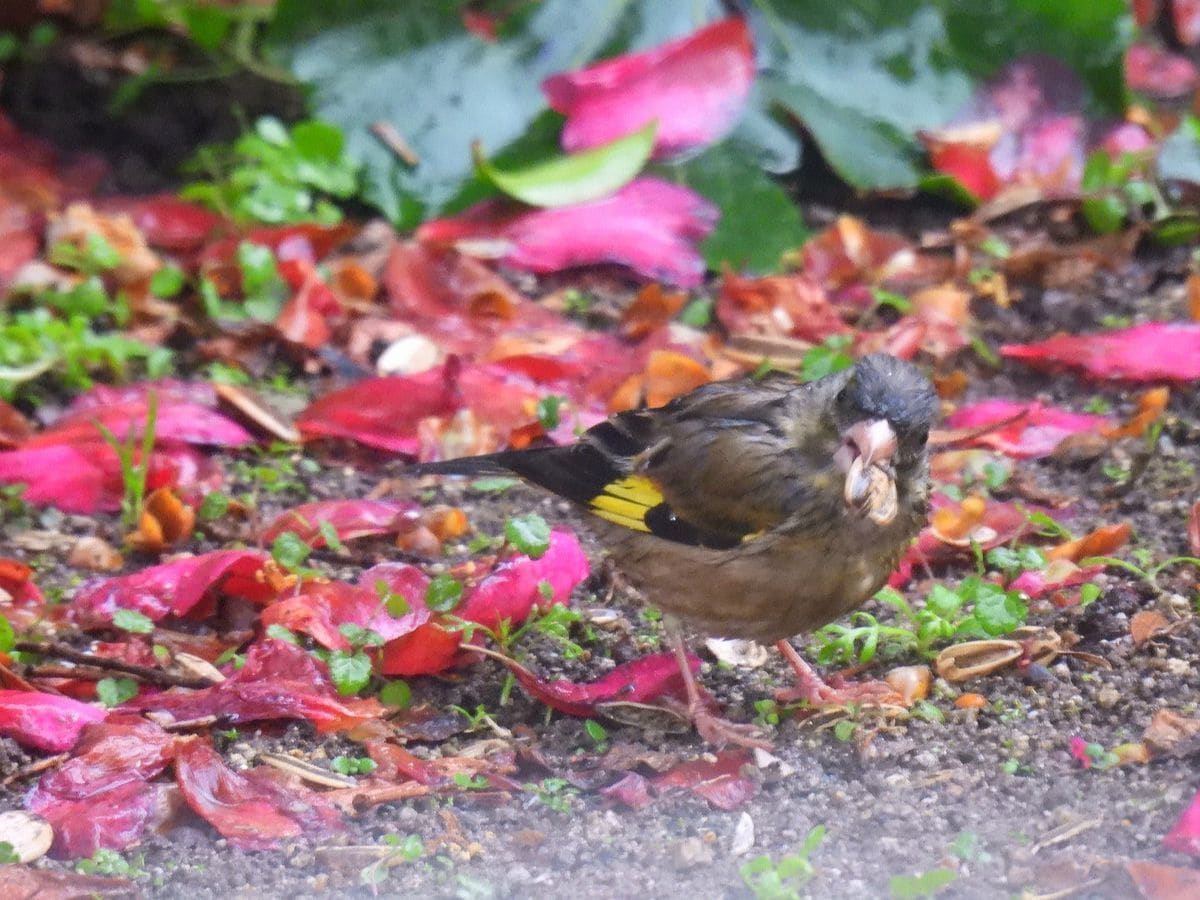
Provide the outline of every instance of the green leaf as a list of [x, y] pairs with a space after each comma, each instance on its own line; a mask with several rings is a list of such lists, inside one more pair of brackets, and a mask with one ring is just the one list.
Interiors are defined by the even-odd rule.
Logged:
[[268, 638], [283, 640], [293, 644], [299, 645], [300, 641], [296, 634], [284, 626], [277, 624], [272, 624], [267, 627], [265, 633]]
[[345, 775], [352, 775], [369, 774], [377, 768], [377, 764], [369, 758], [363, 757], [351, 757], [340, 755], [331, 759], [330, 766], [333, 771]]
[[131, 678], [110, 678], [101, 679], [96, 685], [97, 697], [104, 706], [110, 708], [117, 706], [131, 699], [138, 694], [139, 684]]
[[176, 296], [182, 289], [185, 283], [185, 273], [178, 266], [168, 263], [159, 268], [151, 278], [150, 289], [153, 295], [160, 298], [170, 298]]
[[372, 671], [371, 658], [362, 650], [353, 652], [336, 651], [331, 654], [328, 662], [330, 677], [340, 695], [345, 696], [356, 694], [368, 685]]
[[505, 539], [520, 552], [535, 560], [541, 558], [550, 547], [550, 528], [542, 516], [536, 513], [529, 513], [524, 515], [509, 518], [505, 525]]
[[999, 589], [993, 589], [985, 592], [975, 600], [974, 618], [986, 634], [993, 636], [1009, 633], [1024, 623], [1028, 613], [1027, 606], [1016, 591], [1003, 591]]
[[462, 584], [450, 575], [444, 574], [439, 574], [430, 581], [426, 593], [426, 605], [431, 609], [438, 612], [448, 612], [453, 610], [461, 601], [464, 589]]
[[115, 627], [128, 632], [138, 634], [151, 634], [154, 630], [155, 624], [149, 617], [135, 610], [121, 608], [114, 611], [112, 621]]
[[311, 547], [293, 532], [285, 531], [277, 536], [272, 543], [271, 555], [275, 562], [286, 569], [293, 570], [302, 566], [311, 553]]
[[559, 426], [561, 406], [564, 402], [564, 398], [558, 395], [551, 394], [540, 398], [537, 402], [536, 409], [536, 415], [541, 426], [546, 432], [551, 431]]
[[0, 652], [7, 652], [11, 651], [15, 643], [15, 633], [9, 620], [4, 616], [0, 614]]
[[516, 170], [502, 170], [485, 159], [477, 142], [473, 149], [476, 167], [480, 174], [503, 192], [527, 204], [544, 207], [556, 207], [586, 202], [610, 195], [634, 178], [649, 159], [657, 130], [657, 122], [651, 122], [637, 131], [613, 141], [576, 154], [565, 155]]
[[[581, 66], [597, 58], [645, 48], [688, 34], [724, 13], [718, 0], [644, 0], [634, 3], [605, 0], [542, 0], [510, 18], [496, 41], [486, 41], [463, 29], [459, 4], [384, 0], [347, 0], [333, 5], [301, 0], [280, 0], [267, 36], [268, 47], [313, 89], [309, 98], [315, 115], [339, 126], [346, 133], [346, 153], [366, 166], [365, 196], [401, 227], [412, 227], [427, 218], [460, 210], [481, 197], [478, 190], [466, 194], [463, 187], [476, 181], [470, 148], [477, 139], [490, 150], [497, 165], [517, 167], [545, 156], [542, 143], [537, 154], [514, 159], [494, 153], [518, 142], [547, 108], [539, 83], [549, 75]], [[412, 148], [420, 162], [414, 167], [399, 158], [370, 131], [374, 122], [390, 123]], [[761, 142], [773, 149], [783, 139], [767, 122], [760, 127]]]
[[718, 206], [721, 212], [715, 229], [700, 247], [709, 269], [720, 270], [725, 263], [738, 270], [769, 272], [778, 270], [782, 254], [799, 246], [810, 236], [798, 208], [785, 191], [755, 163], [745, 143], [736, 135], [709, 148], [694, 158], [662, 168], [666, 176], [690, 187]]
[[383, 705], [404, 709], [410, 707], [412, 700], [412, 691], [407, 682], [402, 680], [394, 680], [385, 685], [378, 694], [378, 698]]
[[896, 900], [913, 900], [913, 898], [922, 898], [931, 897], [941, 888], [955, 881], [958, 876], [954, 870], [947, 868], [937, 868], [914, 876], [900, 875], [892, 877], [889, 882], [889, 890], [892, 898]]
[[232, 499], [225, 493], [218, 491], [212, 491], [205, 495], [199, 509], [199, 520], [206, 522], [222, 518], [227, 513]]

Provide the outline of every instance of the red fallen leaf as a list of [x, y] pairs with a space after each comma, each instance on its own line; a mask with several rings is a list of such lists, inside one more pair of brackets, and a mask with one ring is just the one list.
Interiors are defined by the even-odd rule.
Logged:
[[[575, 536], [561, 529], [551, 532], [549, 548], [543, 556], [535, 560], [523, 555], [508, 558], [498, 564], [480, 581], [468, 589], [463, 600], [452, 615], [493, 629], [504, 619], [517, 626], [536, 608], [568, 604], [571, 590], [588, 576], [590, 566]], [[461, 632], [444, 629], [437, 619], [422, 621], [418, 606], [424, 608], [424, 593], [415, 596], [402, 590], [401, 594], [407, 598], [412, 612], [404, 618], [420, 626], [410, 633], [388, 642], [383, 649], [382, 672], [389, 675], [410, 675], [435, 673], [454, 665], [460, 658]], [[549, 585], [549, 596], [542, 595], [542, 583]], [[360, 581], [369, 577], [365, 572]]]
[[128, 879], [79, 874], [74, 872], [53, 870], [11, 863], [4, 868], [5, 888], [14, 900], [80, 900], [84, 898], [114, 898], [118, 900], [135, 900], [141, 893], [137, 885]]
[[160, 194], [147, 197], [129, 198], [106, 198], [97, 205], [100, 212], [107, 214], [123, 213], [129, 215], [150, 246], [171, 251], [184, 252], [199, 250], [212, 233], [223, 221], [220, 216], [202, 206], [182, 200], [171, 194]]
[[395, 317], [432, 337], [447, 351], [475, 355], [481, 353], [496, 339], [511, 332], [515, 323], [524, 328], [564, 328], [566, 323], [549, 310], [528, 300], [481, 261], [452, 249], [414, 241], [402, 241], [395, 244], [386, 261], [381, 279]]
[[1200, 499], [1192, 506], [1188, 520], [1187, 531], [1190, 551], [1193, 556], [1200, 556]]
[[417, 239], [437, 244], [457, 245], [462, 249], [488, 243], [488, 255], [518, 269], [540, 273], [605, 263], [624, 265], [644, 277], [684, 287], [695, 287], [702, 282], [705, 264], [694, 243], [709, 235], [720, 213], [712, 204], [689, 189], [650, 177], [641, 177], [604, 199], [555, 209], [532, 209], [501, 201], [484, 201], [458, 216], [424, 223], [417, 231]]
[[298, 837], [306, 833], [316, 836], [324, 836], [341, 829], [341, 814], [317, 794], [299, 785], [280, 785], [260, 771], [234, 772], [209, 745], [198, 739], [186, 743], [178, 753], [175, 765], [177, 782], [190, 807], [233, 844], [245, 850], [264, 850], [277, 848], [281, 839]]
[[[12, 607], [29, 607], [40, 610], [44, 603], [43, 594], [32, 579], [32, 568], [18, 561], [0, 557], [0, 590], [7, 594]], [[13, 611], [10, 606], [9, 613]]]
[[555, 75], [543, 81], [542, 88], [551, 107], [567, 117], [562, 134], [562, 147], [571, 152], [604, 144], [631, 133], [652, 121], [658, 122], [654, 158], [662, 158], [716, 140], [731, 128], [744, 104], [754, 78], [755, 64], [752, 33], [742, 18], [734, 17], [713, 23], [688, 36], [639, 53], [625, 55], [572, 72]]
[[600, 794], [610, 799], [614, 799], [636, 810], [642, 809], [652, 804], [655, 799], [650, 790], [650, 783], [647, 778], [636, 772], [627, 772], [620, 780], [600, 790]]
[[925, 135], [924, 139], [929, 153], [931, 166], [935, 171], [952, 176], [978, 200], [988, 200], [998, 193], [1002, 185], [1000, 178], [993, 169], [990, 158], [990, 147], [961, 142], [947, 142], [935, 135]]
[[307, 438], [322, 437], [346, 438], [393, 452], [417, 456], [434, 452], [451, 439], [443, 434], [441, 441], [427, 436], [462, 410], [470, 410], [484, 427], [483, 446], [469, 445], [454, 455], [475, 451], [484, 452], [505, 444], [514, 428], [536, 420], [536, 401], [543, 391], [519, 374], [498, 365], [462, 365], [452, 360], [444, 365], [410, 377], [369, 378], [316, 399], [298, 418], [295, 424]]
[[280, 264], [280, 272], [296, 293], [286, 302], [276, 318], [275, 327], [285, 339], [311, 349], [316, 349], [328, 343], [334, 332], [329, 320], [343, 313], [342, 304], [329, 286], [322, 279], [313, 264], [304, 260], [291, 260]]
[[54, 855], [69, 858], [92, 855], [99, 848], [122, 850], [138, 842], [150, 822], [166, 817], [165, 786], [148, 784], [174, 758], [176, 738], [154, 723], [115, 714], [111, 720], [87, 728], [73, 758], [43, 777], [26, 799], [26, 808], [45, 817], [55, 829]]
[[339, 698], [324, 669], [302, 649], [286, 641], [269, 639], [250, 646], [242, 669], [233, 672], [225, 681], [208, 688], [192, 691], [179, 689], [150, 696], [138, 696], [122, 708], [169, 712], [178, 722], [212, 715], [233, 722], [291, 718], [312, 721], [320, 733], [348, 729], [382, 714], [384, 708], [374, 699]]
[[1126, 861], [1125, 868], [1144, 900], [1190, 900], [1200, 895], [1200, 872], [1195, 869], [1171, 866], [1145, 861]]
[[684, 788], [704, 798], [714, 807], [727, 811], [739, 808], [754, 795], [757, 789], [756, 782], [742, 774], [742, 768], [752, 763], [749, 750], [736, 750], [717, 753], [715, 760], [698, 759], [679, 764], [667, 772], [652, 779], [651, 783], [659, 792], [673, 788]]
[[1183, 812], [1170, 831], [1163, 839], [1163, 846], [1170, 850], [1195, 856], [1200, 856], [1200, 791], [1193, 798], [1190, 804]]
[[1029, 402], [1004, 399], [991, 399], [960, 408], [945, 420], [947, 428], [972, 428], [981, 427], [1020, 415], [1022, 417], [1001, 428], [989, 431], [969, 442], [973, 446], [990, 447], [1012, 457], [1027, 459], [1049, 456], [1064, 438], [1077, 434], [1098, 431], [1116, 425], [1113, 420], [1102, 416], [1076, 413], [1035, 401]]
[[116, 609], [132, 609], [158, 621], [168, 614], [182, 616], [192, 611], [204, 600], [218, 591], [226, 595], [262, 601], [271, 591], [255, 577], [269, 557], [260, 551], [234, 548], [175, 560], [119, 577], [94, 580], [84, 584], [74, 595], [68, 616], [82, 628], [101, 628], [110, 624]]
[[[43, 446], [0, 453], [0, 483], [27, 485], [23, 497], [30, 504], [54, 506], [66, 512], [85, 514], [119, 510], [123, 491], [120, 463], [116, 453], [106, 444], [98, 440], [89, 444], [84, 443], [60, 446]], [[153, 487], [182, 483], [179, 463], [186, 463], [190, 474], [200, 473], [203, 463], [187, 448], [176, 448], [169, 454], [160, 448], [152, 455], [148, 483]]]
[[1170, 6], [1175, 33], [1180, 42], [1187, 47], [1193, 47], [1200, 43], [1200, 3], [1195, 0], [1171, 0]]
[[397, 530], [397, 521], [407, 513], [419, 511], [420, 505], [411, 501], [351, 500], [329, 500], [303, 504], [280, 514], [260, 535], [260, 540], [268, 545], [281, 533], [289, 531], [314, 548], [324, 546], [325, 539], [320, 530], [321, 523], [329, 523], [341, 541], [349, 541], [362, 537], [389, 533]]
[[1057, 335], [1041, 342], [1002, 345], [1001, 356], [1025, 360], [1035, 367], [1049, 369], [1072, 369], [1097, 379], [1136, 381], [1192, 381], [1200, 379], [1200, 323], [1153, 322], [1114, 331], [1082, 335]]
[[[148, 413], [148, 402], [144, 397], [97, 407], [94, 401], [60, 418], [47, 429], [24, 442], [22, 449], [80, 443], [92, 443], [100, 440], [101, 433], [96, 424], [101, 423], [120, 440], [125, 440], [131, 429], [139, 440], [145, 427]], [[214, 410], [193, 402], [167, 398], [158, 398], [154, 431], [156, 442], [177, 442], [186, 444], [234, 447], [250, 444], [254, 439], [241, 425]]]
[[85, 725], [102, 721], [107, 716], [104, 709], [66, 697], [36, 692], [17, 690], [0, 690], [0, 733], [26, 746], [54, 753], [67, 751], [74, 746]]
[[1200, 81], [1200, 76], [1194, 63], [1185, 56], [1170, 52], [1159, 46], [1144, 42], [1139, 42], [1130, 46], [1125, 55], [1124, 66], [1126, 83], [1132, 90], [1164, 98], [1177, 97], [1192, 92]]
[[7, 401], [0, 400], [0, 447], [6, 447], [18, 445], [34, 433], [34, 428], [31, 422]]
[[449, 783], [451, 779], [432, 762], [418, 757], [399, 745], [383, 741], [373, 740], [364, 743], [369, 756], [377, 764], [377, 770], [372, 774], [384, 780], [395, 781], [405, 778], [427, 786], [436, 787]]
[[742, 278], [730, 270], [725, 270], [716, 307], [718, 319], [735, 335], [752, 334], [793, 337], [817, 343], [832, 335], [851, 333], [852, 329], [842, 320], [840, 312], [831, 304], [823, 287], [808, 272], [759, 278]]
[[[421, 602], [411, 605], [411, 613], [400, 618], [389, 615], [379, 594], [373, 589], [336, 582], [314, 582], [303, 585], [297, 593], [276, 601], [263, 610], [259, 621], [264, 629], [277, 624], [297, 633], [306, 634], [328, 649], [347, 650], [351, 645], [338, 628], [344, 624], [351, 624], [374, 631], [388, 641], [408, 634], [428, 620], [432, 614]], [[424, 600], [423, 586], [419, 595]]]
[[1127, 522], [1100, 527], [1082, 537], [1064, 542], [1046, 551], [1046, 557], [1050, 560], [1062, 559], [1077, 562], [1092, 556], [1110, 556], [1123, 546], [1132, 535], [1132, 526]]
[[911, 242], [899, 235], [870, 229], [862, 220], [843, 214], [830, 226], [805, 244], [801, 252], [803, 272], [827, 290], [835, 304], [866, 310], [875, 303], [867, 286], [904, 279], [917, 274], [918, 260]]
[[[686, 691], [677, 661], [672, 653], [660, 653], [638, 659], [618, 666], [602, 678], [587, 684], [576, 683], [562, 678], [551, 681], [544, 680], [516, 661], [498, 654], [494, 654], [513, 674], [517, 680], [530, 695], [553, 709], [578, 717], [590, 717], [598, 714], [598, 706], [613, 701], [645, 703], [664, 697], [686, 703]], [[700, 664], [699, 657], [689, 654], [689, 663], [693, 672], [698, 671]]]

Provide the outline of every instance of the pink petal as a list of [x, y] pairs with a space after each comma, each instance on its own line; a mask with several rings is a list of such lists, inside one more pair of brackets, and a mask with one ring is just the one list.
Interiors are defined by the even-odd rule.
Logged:
[[971, 445], [989, 447], [1016, 458], [1040, 458], [1050, 455], [1062, 440], [1072, 435], [1099, 431], [1117, 424], [1104, 416], [1077, 413], [1044, 404], [1039, 401], [1027, 402], [1004, 399], [991, 399], [958, 409], [945, 421], [948, 428], [974, 428], [1005, 420], [1022, 413], [1023, 417], [1000, 429], [991, 431], [974, 439]]
[[1067, 561], [1054, 561], [1045, 570], [1026, 570], [1007, 585], [1007, 589], [1019, 591], [1031, 599], [1036, 599], [1048, 593], [1084, 584], [1104, 570], [1103, 564], [1082, 568]]
[[285, 788], [257, 770], [235, 772], [227, 766], [216, 751], [198, 738], [186, 744], [179, 753], [175, 765], [177, 782], [190, 807], [237, 847], [246, 850], [275, 849], [283, 839], [298, 837], [306, 832], [316, 836], [325, 836], [340, 829], [341, 817], [327, 801], [301, 785], [290, 785]]
[[[505, 663], [525, 690], [538, 700], [554, 709], [578, 717], [590, 717], [598, 714], [597, 705], [615, 701], [646, 703], [665, 696], [686, 703], [686, 693], [678, 663], [672, 653], [660, 653], [635, 660], [621, 665], [594, 682], [582, 684], [563, 679], [545, 681], [514, 661]], [[691, 655], [688, 660], [693, 672], [698, 671], [700, 664], [699, 658]]]
[[172, 691], [150, 696], [139, 696], [122, 708], [164, 711], [171, 713], [177, 721], [213, 715], [232, 722], [278, 719], [305, 719], [314, 723], [321, 733], [347, 729], [382, 714], [383, 708], [375, 699], [340, 699], [323, 668], [302, 649], [286, 641], [270, 639], [251, 645], [242, 668], [233, 672], [225, 681], [211, 687], [194, 691]]
[[1003, 345], [1000, 352], [1005, 357], [1025, 360], [1038, 368], [1075, 370], [1097, 379], [1136, 381], [1191, 381], [1200, 379], [1200, 323], [1152, 322], [1121, 330], [1083, 335], [1057, 335], [1041, 342]]
[[147, 830], [171, 817], [172, 809], [170, 785], [130, 781], [96, 793], [81, 801], [54, 801], [35, 810], [54, 827], [55, 836], [51, 855], [57, 858], [69, 859], [92, 857], [98, 849], [124, 850], [140, 843]]
[[69, 616], [82, 628], [100, 628], [111, 624], [116, 609], [133, 609], [157, 621], [169, 614], [180, 616], [187, 614], [211, 593], [218, 590], [228, 595], [262, 600], [268, 590], [254, 578], [269, 557], [261, 551], [233, 549], [208, 553], [176, 560], [123, 576], [94, 580], [81, 586], [72, 601]]
[[567, 117], [562, 136], [563, 147], [569, 151], [587, 149], [625, 136], [653, 121], [658, 121], [654, 155], [658, 159], [713, 141], [731, 129], [744, 104], [755, 75], [754, 47], [751, 33], [743, 18], [733, 17], [712, 24], [688, 36], [644, 52], [622, 56], [577, 71], [551, 76], [541, 84], [551, 107]]
[[720, 213], [714, 206], [687, 188], [644, 176], [635, 180], [610, 197], [587, 203], [552, 209], [531, 209], [500, 201], [487, 201], [472, 207], [456, 218], [435, 220], [422, 225], [416, 233], [419, 240], [445, 244], [496, 242], [499, 257], [508, 265], [532, 272], [556, 272], [570, 267], [612, 263], [623, 265], [647, 278], [693, 288], [701, 283], [706, 266], [694, 243], [710, 233]]
[[398, 529], [400, 520], [405, 514], [419, 510], [419, 504], [412, 501], [365, 500], [338, 500], [318, 501], [300, 505], [282, 513], [273, 520], [260, 535], [260, 540], [268, 545], [281, 533], [289, 531], [314, 548], [324, 546], [325, 539], [320, 530], [321, 523], [328, 523], [343, 542], [367, 536], [393, 533]]
[[1094, 763], [1092, 757], [1087, 753], [1088, 741], [1077, 735], [1071, 737], [1069, 743], [1069, 750], [1073, 758], [1085, 769], [1090, 769]]
[[1193, 798], [1189, 806], [1185, 809], [1167, 835], [1163, 838], [1163, 845], [1170, 850], [1195, 856], [1200, 856], [1200, 791]]
[[423, 604], [424, 590], [423, 586], [415, 604], [410, 602], [410, 613], [400, 617], [393, 617], [388, 614], [377, 591], [372, 587], [350, 585], [340, 582], [312, 582], [304, 585], [298, 593], [272, 603], [261, 613], [260, 622], [264, 628], [277, 624], [297, 633], [307, 634], [327, 649], [346, 650], [350, 644], [338, 628], [344, 624], [352, 624], [374, 631], [386, 640], [391, 640], [409, 633], [433, 615]]
[[25, 746], [56, 753], [66, 751], [75, 745], [81, 732], [86, 725], [101, 721], [107, 716], [104, 709], [66, 697], [30, 691], [0, 689], [0, 733]]

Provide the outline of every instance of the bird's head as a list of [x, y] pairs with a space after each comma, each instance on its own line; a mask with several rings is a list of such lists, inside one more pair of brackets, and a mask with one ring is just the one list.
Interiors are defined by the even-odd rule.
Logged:
[[912, 364], [885, 354], [872, 354], [858, 360], [835, 397], [834, 415], [841, 442], [834, 460], [847, 474], [858, 459], [861, 472], [876, 467], [901, 479], [916, 472], [923, 464], [929, 431], [936, 418], [938, 407], [936, 395], [928, 379]]

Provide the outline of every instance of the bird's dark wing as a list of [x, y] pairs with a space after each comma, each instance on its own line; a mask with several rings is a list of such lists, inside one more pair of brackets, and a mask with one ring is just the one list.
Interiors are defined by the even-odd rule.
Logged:
[[770, 379], [710, 384], [662, 408], [620, 413], [588, 430], [575, 445], [498, 453], [418, 466], [416, 473], [481, 474], [509, 471], [588, 508], [592, 513], [614, 524], [672, 541], [717, 548], [733, 547], [771, 528], [792, 513], [800, 496], [812, 492], [805, 480], [808, 470], [793, 438], [796, 383], [790, 379]]

